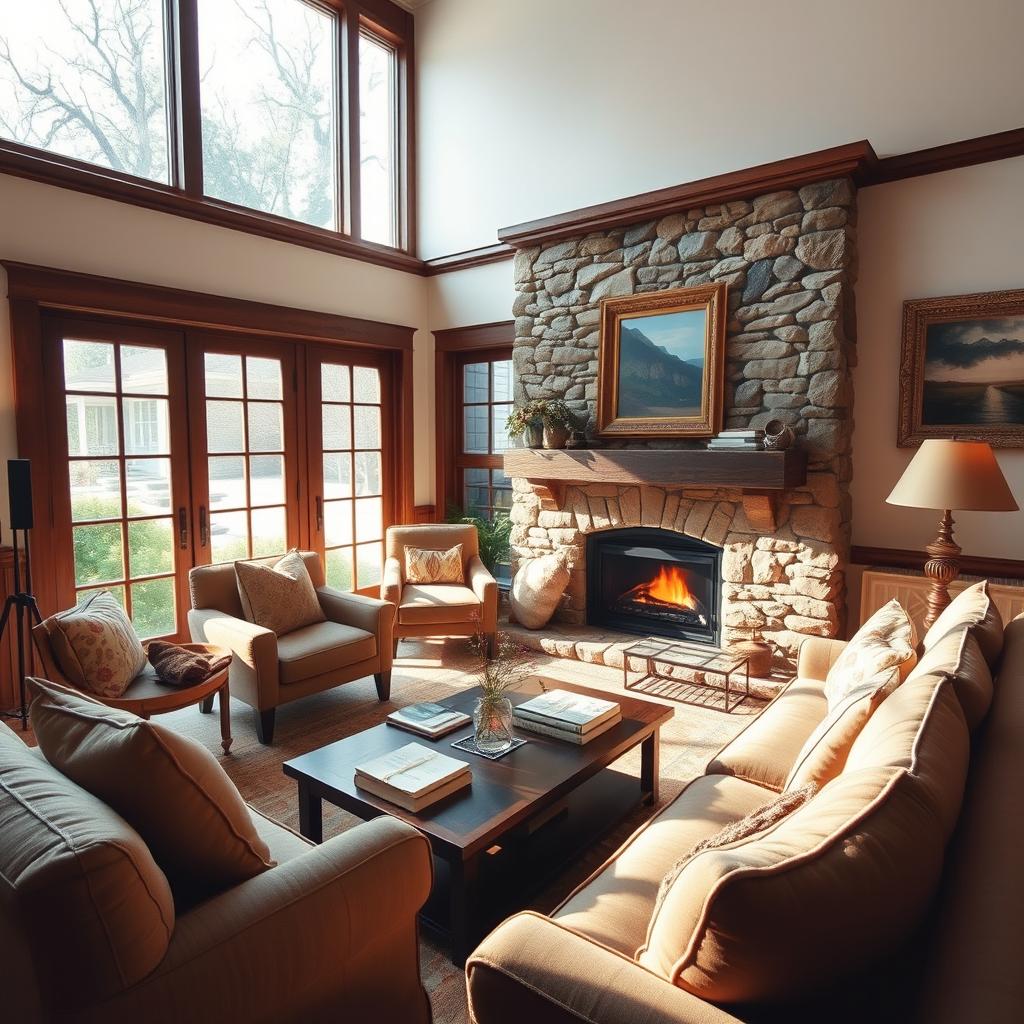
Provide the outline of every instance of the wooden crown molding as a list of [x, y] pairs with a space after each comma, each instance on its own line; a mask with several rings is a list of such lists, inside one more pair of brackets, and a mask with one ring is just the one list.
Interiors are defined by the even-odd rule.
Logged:
[[1024, 155], [1024, 127], [1007, 131], [898, 155], [878, 159], [863, 185], [875, 185]]
[[415, 328], [339, 315], [120, 280], [10, 261], [0, 260], [8, 275], [8, 295], [11, 300], [30, 300], [42, 307], [72, 312], [110, 315], [226, 331], [288, 337], [320, 342], [352, 344], [391, 349], [412, 349]]
[[447, 352], [489, 348], [513, 344], [515, 339], [514, 320], [434, 331], [435, 352]]
[[[874, 567], [922, 570], [928, 555], [922, 551], [853, 545], [850, 552], [850, 561], [854, 564]], [[1024, 579], [1024, 560], [960, 555], [959, 560], [960, 573], [992, 578]]]
[[422, 274], [427, 277], [508, 260], [514, 256], [516, 250], [512, 245], [502, 242], [491, 245], [476, 248], [445, 256], [437, 257], [424, 261]]

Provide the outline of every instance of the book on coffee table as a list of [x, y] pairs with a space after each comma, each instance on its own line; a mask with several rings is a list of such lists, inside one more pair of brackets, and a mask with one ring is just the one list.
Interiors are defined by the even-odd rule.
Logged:
[[416, 812], [471, 784], [471, 771], [468, 764], [417, 743], [410, 743], [396, 750], [356, 766], [354, 776], [356, 786], [408, 810]]
[[586, 732], [577, 732], [541, 722], [514, 716], [513, 722], [516, 728], [561, 740], [578, 745], [584, 745], [615, 726], [621, 721], [621, 712], [612, 718], [606, 719], [596, 726]]
[[386, 723], [429, 738], [438, 738], [471, 722], [471, 716], [463, 712], [450, 709], [434, 702], [422, 702], [399, 709], [387, 716]]
[[595, 698], [563, 690], [551, 690], [514, 707], [514, 716], [571, 732], [584, 733], [590, 732], [608, 720], [620, 715], [620, 705], [613, 701]]

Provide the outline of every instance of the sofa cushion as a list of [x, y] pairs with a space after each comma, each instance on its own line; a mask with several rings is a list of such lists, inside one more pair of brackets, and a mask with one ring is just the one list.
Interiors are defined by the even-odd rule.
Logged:
[[674, 863], [701, 841], [769, 801], [773, 795], [770, 791], [742, 780], [726, 776], [705, 775], [691, 782], [675, 800], [630, 838], [616, 854], [563, 902], [553, 915], [560, 923], [631, 958], [643, 942], [662, 880]]
[[254, 829], [250, 815], [235, 786], [206, 747], [167, 728], [124, 711], [108, 707], [55, 684], [33, 679], [29, 682], [32, 694], [31, 721], [41, 750], [48, 761], [69, 778], [117, 811], [137, 830], [174, 886], [187, 882], [189, 890], [220, 891], [256, 875], [272, 864], [268, 850]]
[[354, 665], [377, 655], [377, 638], [367, 631], [332, 621], [324, 621], [295, 630], [278, 638], [279, 679], [284, 686]]
[[408, 545], [404, 548], [405, 568], [405, 581], [414, 584], [460, 584], [464, 583], [463, 558], [463, 549], [461, 544], [456, 544], [445, 550], [439, 550]]
[[880, 671], [899, 666], [901, 677], [905, 678], [916, 661], [915, 647], [917, 642], [913, 623], [898, 601], [893, 599], [872, 614], [842, 651], [828, 672], [825, 682], [825, 695], [831, 711], [845, 701], [848, 695]]
[[[15, 733], [0, 723], [0, 877], [6, 890], [4, 914], [17, 912], [20, 926], [26, 930], [40, 987], [60, 1008], [100, 1001], [141, 980], [159, 965], [167, 950], [176, 919], [169, 884], [140, 835], [106, 804], [81, 788], [29, 748]], [[34, 984], [28, 978], [19, 978], [18, 985]]]
[[472, 590], [465, 586], [452, 584], [422, 585], [408, 584], [403, 587], [401, 603], [398, 610], [398, 620], [400, 624], [442, 625], [448, 623], [464, 623], [480, 612], [480, 602]]
[[821, 787], [841, 773], [853, 743], [870, 717], [881, 703], [900, 683], [899, 666], [881, 670], [849, 692], [845, 699], [829, 712], [807, 740], [795, 760], [784, 787], [787, 791], [803, 787], [811, 783]]
[[929, 675], [902, 685], [879, 706], [852, 747], [845, 770], [805, 805], [765, 832], [725, 849], [700, 852], [685, 865], [652, 923], [639, 961], [645, 967], [701, 997], [716, 1002], [795, 1000], [859, 971], [901, 946], [919, 924], [938, 885], [946, 842], [958, 812], [968, 761], [968, 732], [950, 682]]
[[119, 698], [146, 664], [146, 653], [132, 625], [120, 603], [107, 590], [91, 594], [80, 606], [49, 617], [44, 624], [56, 664], [68, 681], [78, 688], [104, 697]]
[[827, 706], [822, 681], [798, 678], [791, 681], [767, 707], [713, 758], [707, 769], [709, 774], [732, 775], [777, 791], [784, 788], [798, 754], [808, 738], [827, 714]]
[[946, 674], [952, 679], [954, 690], [964, 712], [969, 728], [973, 731], [985, 717], [992, 702], [994, 686], [991, 671], [978, 642], [976, 631], [964, 624], [947, 632], [932, 644], [923, 654], [908, 678], [931, 674]]
[[961, 626], [967, 626], [973, 633], [990, 668], [994, 667], [999, 659], [1003, 644], [1003, 625], [1000, 613], [989, 593], [987, 580], [982, 580], [960, 592], [943, 611], [926, 633], [922, 645], [927, 652], [945, 635]]
[[271, 630], [280, 637], [290, 632], [326, 620], [302, 554], [292, 549], [272, 566], [255, 562], [238, 561], [234, 564], [240, 598], [244, 617], [249, 621]]

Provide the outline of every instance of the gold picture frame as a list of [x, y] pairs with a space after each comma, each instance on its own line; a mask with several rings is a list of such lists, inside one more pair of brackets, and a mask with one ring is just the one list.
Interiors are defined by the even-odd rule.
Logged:
[[704, 438], [718, 434], [722, 425], [727, 285], [717, 283], [602, 300], [598, 379], [597, 425], [599, 434], [608, 438]]
[[898, 447], [914, 447], [930, 437], [984, 441], [995, 447], [1024, 448], [1024, 289], [905, 301], [903, 311], [897, 440]]

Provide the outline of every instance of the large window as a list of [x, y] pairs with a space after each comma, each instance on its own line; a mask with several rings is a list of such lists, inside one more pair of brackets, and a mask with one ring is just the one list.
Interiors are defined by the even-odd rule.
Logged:
[[[0, 22], [0, 168], [133, 201], [340, 251], [361, 247], [364, 258], [384, 259], [377, 247], [410, 250], [411, 201], [407, 170], [412, 16], [383, 0], [34, 0]], [[57, 156], [41, 163], [35, 150]]]

